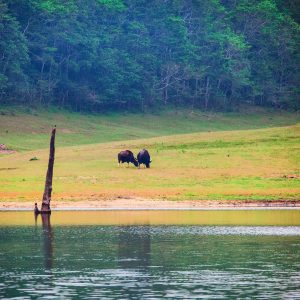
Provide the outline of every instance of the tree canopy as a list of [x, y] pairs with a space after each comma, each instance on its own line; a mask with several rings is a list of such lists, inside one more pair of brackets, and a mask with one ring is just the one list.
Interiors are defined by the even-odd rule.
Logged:
[[0, 0], [0, 104], [53, 105], [72, 108], [76, 110], [95, 111], [126, 109], [139, 111], [151, 107], [171, 104], [207, 109], [230, 110], [243, 103], [300, 109], [300, 24], [298, 0], [200, 0], [88, 0]]

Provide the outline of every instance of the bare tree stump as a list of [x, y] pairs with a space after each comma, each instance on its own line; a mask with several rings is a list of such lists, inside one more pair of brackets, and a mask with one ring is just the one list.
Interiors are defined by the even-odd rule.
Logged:
[[52, 130], [52, 132], [50, 142], [50, 150], [49, 157], [48, 168], [46, 176], [45, 186], [42, 203], [41, 209], [40, 213], [45, 214], [50, 214], [51, 212], [50, 206], [52, 190], [52, 185], [53, 171], [55, 155], [55, 143], [56, 125]]

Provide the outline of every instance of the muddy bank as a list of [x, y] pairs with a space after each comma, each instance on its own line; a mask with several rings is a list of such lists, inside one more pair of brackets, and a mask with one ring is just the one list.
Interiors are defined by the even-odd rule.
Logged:
[[[221, 208], [265, 208], [272, 207], [276, 208], [281, 207], [283, 208], [288, 207], [300, 207], [300, 200], [296, 201], [286, 201], [282, 200], [278, 201], [224, 201], [190, 200], [178, 201], [145, 199], [137, 198], [124, 199], [120, 198], [114, 199], [107, 199], [80, 201], [53, 201], [50, 208], [58, 210], [61, 209], [63, 210], [70, 209], [78, 210], [89, 209], [128, 209], [126, 210], [135, 209], [195, 209], [210, 208], [214, 209]], [[14, 209], [27, 210], [33, 210], [35, 201], [18, 202], [14, 201], [10, 202], [0, 202], [0, 210], [10, 210]]]

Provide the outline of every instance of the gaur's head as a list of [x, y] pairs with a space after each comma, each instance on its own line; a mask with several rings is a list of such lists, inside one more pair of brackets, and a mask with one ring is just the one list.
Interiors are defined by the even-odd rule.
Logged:
[[152, 161], [150, 159], [149, 163], [146, 163], [146, 168], [150, 168], [150, 164]]
[[131, 162], [136, 166], [134, 167], [138, 167], [138, 165], [139, 165], [137, 160], [134, 158], [133, 158]]

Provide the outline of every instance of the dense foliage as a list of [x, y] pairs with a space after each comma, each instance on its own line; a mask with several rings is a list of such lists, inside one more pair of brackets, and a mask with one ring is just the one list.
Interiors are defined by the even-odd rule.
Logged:
[[78, 110], [93, 110], [120, 109], [141, 110], [166, 104], [229, 110], [243, 103], [300, 109], [299, 91], [300, 73], [299, 69], [300, 55], [300, 15], [298, 1], [268, 0], [90, 0], [0, 0], [0, 103], [16, 104], [45, 105], [53, 104]]

